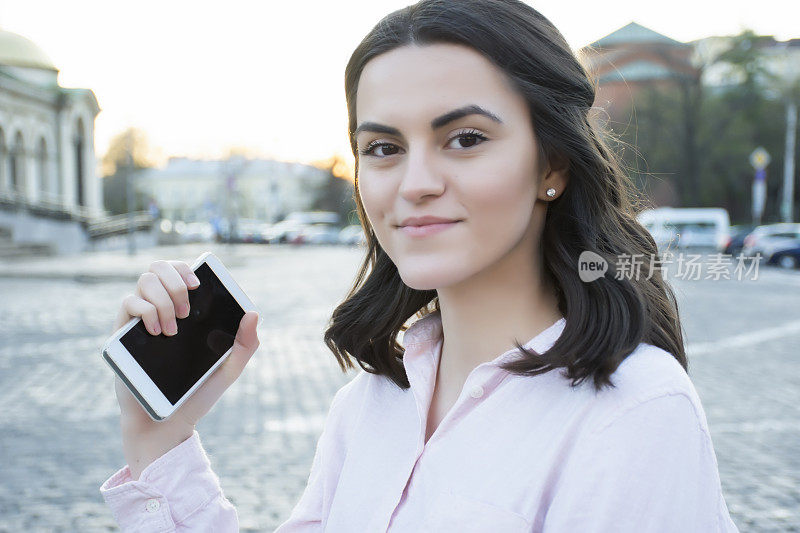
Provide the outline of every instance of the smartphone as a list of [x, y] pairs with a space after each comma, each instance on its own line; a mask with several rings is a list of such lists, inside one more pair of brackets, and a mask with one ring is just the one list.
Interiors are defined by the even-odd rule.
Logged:
[[140, 317], [133, 318], [106, 341], [102, 349], [103, 358], [121, 379], [154, 421], [165, 420], [186, 401], [230, 354], [241, 319], [247, 311], [259, 311], [235, 281], [219, 259], [208, 251], [199, 257], [191, 267], [200, 282], [199, 288], [188, 290], [190, 313], [187, 318], [177, 319], [178, 333], [172, 336], [153, 335], [147, 331]]

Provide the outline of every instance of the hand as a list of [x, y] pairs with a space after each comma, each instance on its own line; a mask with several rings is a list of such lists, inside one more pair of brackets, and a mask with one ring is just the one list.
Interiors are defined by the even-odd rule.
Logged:
[[[121, 413], [121, 421], [125, 454], [135, 480], [145, 466], [191, 436], [197, 423], [213, 406], [225, 391], [239, 376], [259, 345], [256, 330], [258, 318], [256, 313], [248, 311], [242, 319], [230, 355], [202, 385], [165, 421], [153, 421], [118, 376], [115, 380], [115, 390]], [[154, 335], [162, 334], [171, 336], [177, 333], [177, 318], [186, 318], [189, 314], [189, 304], [188, 291], [197, 288], [200, 283], [188, 265], [181, 261], [157, 261], [151, 264], [149, 271], [140, 276], [135, 292], [124, 299], [114, 326], [115, 331], [134, 317], [141, 317], [148, 332]]]

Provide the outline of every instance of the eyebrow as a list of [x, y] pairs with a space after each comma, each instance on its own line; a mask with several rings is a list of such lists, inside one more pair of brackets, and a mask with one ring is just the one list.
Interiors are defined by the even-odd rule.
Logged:
[[[432, 120], [430, 126], [432, 130], [438, 129], [452, 122], [464, 117], [474, 115], [481, 115], [490, 119], [499, 124], [504, 123], [501, 119], [493, 113], [477, 105], [474, 104], [461, 107], [446, 113]], [[393, 127], [373, 122], [365, 122], [357, 127], [353, 135], [355, 138], [360, 133], [365, 131], [398, 136], [402, 136], [399, 130]]]

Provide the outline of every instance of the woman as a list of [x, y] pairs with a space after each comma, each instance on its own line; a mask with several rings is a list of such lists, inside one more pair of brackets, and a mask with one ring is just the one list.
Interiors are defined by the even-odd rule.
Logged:
[[[635, 220], [632, 190], [590, 117], [595, 89], [559, 32], [540, 14], [517, 0], [425, 0], [385, 17], [358, 46], [347, 65], [345, 78], [351, 144], [356, 160], [356, 198], [369, 249], [352, 291], [335, 311], [324, 339], [345, 371], [357, 362], [364, 370], [335, 394], [303, 496], [279, 531], [624, 531], [736, 531], [722, 495], [716, 460], [701, 403], [690, 380], [674, 296], [658, 271], [620, 277], [613, 266], [621, 256], [658, 257], [654, 241]], [[233, 353], [219, 372], [169, 422], [152, 423], [118, 381], [127, 464], [100, 488], [120, 524], [129, 529], [236, 530], [236, 511], [224, 497], [201, 446], [195, 425], [240, 373], [257, 346], [254, 315], [243, 318]], [[136, 315], [167, 332], [175, 317], [185, 316], [190, 272], [183, 262], [159, 262], [139, 282], [137, 295], [126, 300], [117, 325]], [[582, 281], [578, 260], [585, 251], [606, 262], [610, 270], [593, 281]]]

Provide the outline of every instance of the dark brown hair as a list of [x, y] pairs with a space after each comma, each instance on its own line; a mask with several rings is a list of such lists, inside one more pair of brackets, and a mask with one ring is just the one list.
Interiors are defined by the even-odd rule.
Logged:
[[[542, 354], [523, 348], [516, 338], [514, 344], [525, 356], [502, 365], [507, 370], [518, 375], [536, 375], [561, 367], [574, 386], [591, 376], [597, 390], [612, 384], [610, 377], [618, 366], [642, 341], [671, 353], [684, 369], [688, 368], [675, 296], [658, 269], [639, 276], [610, 276], [621, 257], [660, 258], [655, 242], [646, 229], [635, 220], [640, 199], [605, 140], [592, 112], [596, 87], [558, 30], [536, 10], [518, 0], [424, 0], [389, 14], [377, 24], [355, 49], [345, 69], [345, 85], [351, 146], [356, 160], [355, 200], [358, 214], [366, 235], [367, 252], [349, 294], [334, 311], [323, 338], [344, 371], [354, 367], [351, 357], [366, 371], [385, 376], [402, 388], [410, 387], [402, 361], [404, 349], [396, 340], [409, 318], [439, 310], [436, 290], [415, 290], [404, 284], [396, 267], [377, 241], [358, 194], [358, 154], [354, 133], [356, 126], [356, 96], [361, 73], [368, 60], [406, 44], [452, 43], [467, 46], [484, 55], [505, 72], [528, 103], [539, 146], [531, 146], [552, 161], [556, 158], [568, 160], [569, 182], [562, 194], [549, 203], [541, 241], [545, 278], [556, 287], [560, 311], [567, 321], [564, 331], [552, 347]], [[596, 252], [608, 262], [612, 270], [593, 282], [582, 282], [579, 276], [578, 256], [585, 250]]]

